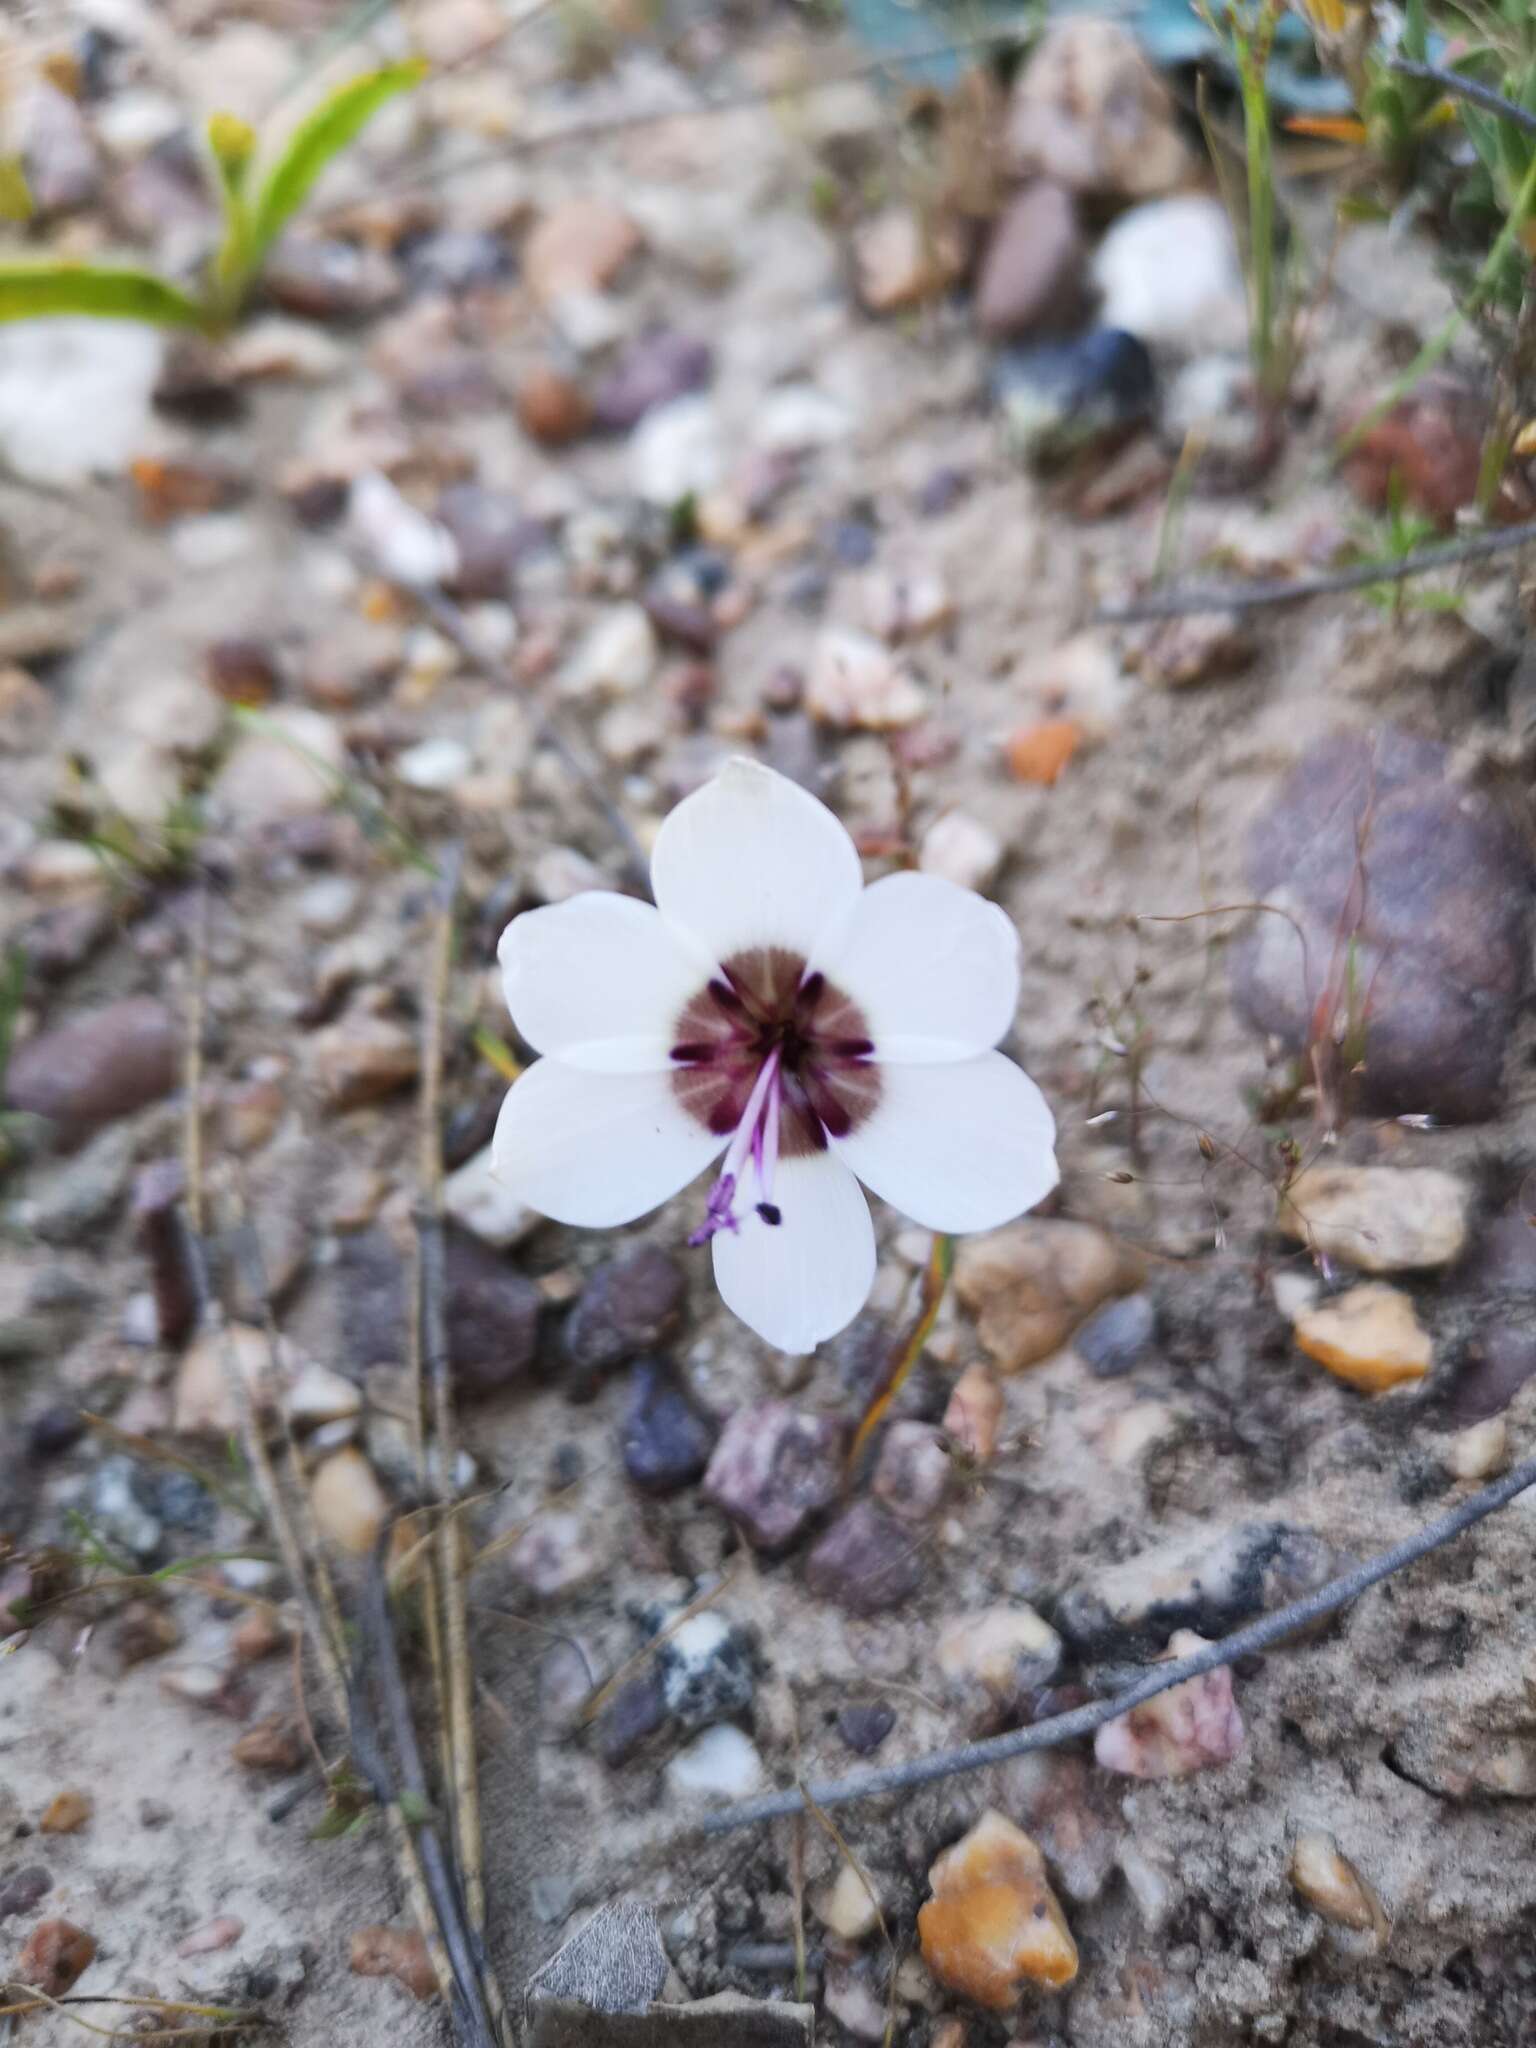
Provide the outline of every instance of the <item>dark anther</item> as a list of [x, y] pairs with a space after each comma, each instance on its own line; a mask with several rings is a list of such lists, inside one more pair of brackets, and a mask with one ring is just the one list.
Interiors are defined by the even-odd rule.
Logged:
[[804, 1005], [813, 1006], [819, 1001], [825, 986], [825, 976], [819, 971], [815, 971], [803, 982], [798, 992], [797, 1001]]
[[874, 1053], [874, 1042], [867, 1038], [849, 1038], [834, 1041], [830, 1049], [834, 1057], [851, 1059], [866, 1058]]
[[741, 997], [725, 979], [716, 977], [708, 983], [708, 991], [711, 997], [718, 1006], [729, 1011], [738, 1011], [743, 1007]]
[[675, 1062], [706, 1063], [713, 1059], [715, 1048], [704, 1042], [684, 1042], [672, 1047], [669, 1057]]
[[782, 1213], [778, 1206], [765, 1201], [756, 1205], [756, 1212], [766, 1225], [777, 1226], [782, 1223]]

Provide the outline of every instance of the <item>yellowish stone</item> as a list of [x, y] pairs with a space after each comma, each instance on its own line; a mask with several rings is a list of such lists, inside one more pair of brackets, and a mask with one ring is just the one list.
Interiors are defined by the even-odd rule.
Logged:
[[919, 1912], [918, 1925], [923, 1957], [934, 1976], [951, 1989], [993, 2010], [1008, 2010], [1031, 1982], [1054, 1990], [1072, 1982], [1078, 1971], [1078, 1951], [1047, 1877], [1043, 1856], [1034, 1841], [1001, 1813], [990, 1809], [961, 1840], [937, 1859], [928, 1874], [932, 1898]]
[[1381, 1393], [1401, 1383], [1421, 1380], [1429, 1371], [1433, 1355], [1431, 1338], [1419, 1322], [1410, 1298], [1394, 1287], [1376, 1282], [1362, 1284], [1300, 1316], [1295, 1325], [1297, 1342], [1302, 1350], [1340, 1378], [1367, 1393]]

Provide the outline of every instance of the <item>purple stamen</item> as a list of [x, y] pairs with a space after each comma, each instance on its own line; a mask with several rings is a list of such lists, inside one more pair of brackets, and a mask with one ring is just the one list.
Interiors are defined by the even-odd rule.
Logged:
[[696, 1248], [708, 1242], [722, 1229], [739, 1230], [739, 1220], [733, 1212], [732, 1205], [736, 1187], [735, 1175], [723, 1173], [712, 1186], [707, 1201], [705, 1222], [688, 1237], [688, 1246]]
[[781, 1091], [780, 1049], [776, 1046], [769, 1054], [758, 1073], [722, 1163], [722, 1169], [707, 1198], [705, 1221], [689, 1238], [690, 1247], [708, 1243], [722, 1228], [739, 1232], [740, 1221], [732, 1206], [742, 1173], [750, 1159], [762, 1198], [755, 1208], [764, 1221], [781, 1222], [781, 1212], [769, 1201], [779, 1148]]

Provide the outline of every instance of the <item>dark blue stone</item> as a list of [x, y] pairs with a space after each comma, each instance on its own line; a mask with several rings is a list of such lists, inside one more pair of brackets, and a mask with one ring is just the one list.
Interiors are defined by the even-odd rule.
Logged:
[[633, 1678], [618, 1689], [600, 1714], [597, 1733], [598, 1747], [604, 1761], [612, 1767], [623, 1763], [665, 1722], [667, 1709], [659, 1676], [652, 1670]]
[[882, 1703], [848, 1705], [837, 1712], [836, 1723], [839, 1735], [850, 1750], [861, 1756], [872, 1754], [881, 1746], [895, 1726], [897, 1715], [892, 1708]]
[[1096, 1376], [1108, 1379], [1129, 1372], [1142, 1356], [1155, 1335], [1156, 1313], [1150, 1297], [1139, 1292], [1108, 1303], [1096, 1313], [1077, 1331], [1072, 1347]]
[[699, 1478], [706, 1467], [717, 1434], [711, 1422], [693, 1406], [668, 1365], [659, 1358], [640, 1359], [633, 1368], [622, 1432], [623, 1460], [627, 1474], [637, 1485], [660, 1494], [675, 1491]]

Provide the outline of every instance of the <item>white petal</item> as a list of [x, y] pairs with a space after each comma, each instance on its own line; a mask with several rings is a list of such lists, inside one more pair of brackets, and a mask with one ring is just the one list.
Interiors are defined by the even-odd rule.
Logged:
[[825, 924], [850, 912], [863, 884], [859, 856], [846, 830], [827, 808], [792, 781], [755, 762], [737, 758], [672, 810], [661, 826], [652, 855], [652, 888], [663, 916], [719, 961], [752, 946], [780, 946], [808, 956]]
[[665, 1070], [683, 1008], [706, 982], [713, 965], [691, 954], [652, 905], [609, 892], [591, 891], [520, 915], [504, 930], [498, 951], [508, 1007], [518, 1031], [538, 1051], [574, 1066], [602, 1073]]
[[1019, 937], [1010, 919], [992, 902], [939, 876], [903, 871], [871, 884], [838, 930], [824, 935], [815, 964], [862, 1009], [880, 1062], [923, 1063], [968, 1059], [994, 1046], [1013, 1022], [1019, 987]]
[[535, 1062], [513, 1085], [502, 1107], [493, 1141], [493, 1168], [511, 1196], [557, 1221], [591, 1228], [628, 1223], [669, 1199], [704, 1169], [725, 1144], [679, 1109], [665, 1074], [610, 1074], [579, 1071], [550, 1058]]
[[742, 1217], [739, 1232], [722, 1231], [713, 1239], [714, 1273], [724, 1303], [764, 1339], [789, 1354], [803, 1354], [847, 1325], [865, 1304], [874, 1280], [876, 1259], [874, 1234], [866, 1200], [853, 1173], [830, 1151], [778, 1163], [772, 1194], [783, 1220], [775, 1227], [764, 1222], [751, 1207], [752, 1184], [737, 1205]]
[[993, 1051], [971, 1060], [942, 1065], [881, 1067], [882, 1098], [870, 1119], [835, 1147], [870, 1189], [917, 1222], [940, 1232], [991, 1230], [1032, 1208], [1055, 1186], [1059, 1177], [1054, 1153], [1055, 1121], [1038, 1088], [1011, 1060]]

